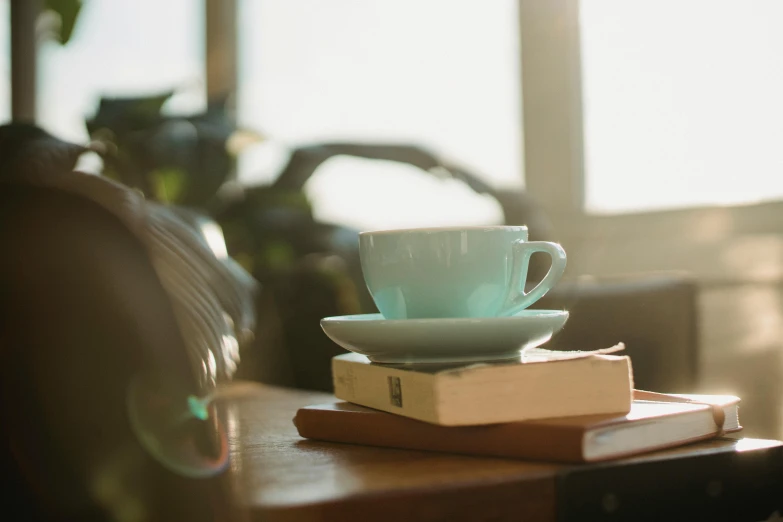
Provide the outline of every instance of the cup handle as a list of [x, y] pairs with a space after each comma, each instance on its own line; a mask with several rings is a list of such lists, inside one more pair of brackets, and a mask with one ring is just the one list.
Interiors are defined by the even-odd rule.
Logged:
[[[516, 241], [512, 248], [512, 271], [508, 297], [502, 311], [502, 315], [508, 316], [528, 307], [540, 299], [557, 283], [564, 273], [566, 266], [566, 252], [559, 244], [545, 241]], [[530, 257], [537, 252], [546, 253], [550, 255], [552, 262], [550, 269], [544, 278], [540, 281], [538, 285], [529, 292], [524, 292], [524, 285], [527, 279]]]

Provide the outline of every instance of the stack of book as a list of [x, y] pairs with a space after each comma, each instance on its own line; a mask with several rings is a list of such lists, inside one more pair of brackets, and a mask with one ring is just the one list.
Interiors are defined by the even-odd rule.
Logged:
[[739, 430], [738, 398], [732, 396], [660, 394], [634, 390], [631, 362], [627, 356], [618, 355], [624, 347], [619, 345], [608, 349], [590, 352], [558, 352], [540, 349], [528, 350], [518, 361], [464, 365], [389, 365], [372, 363], [364, 356], [352, 353], [334, 357], [332, 368], [336, 402], [301, 408], [293, 421], [303, 438], [367, 445], [563, 462], [590, 462], [606, 460], [684, 444]]

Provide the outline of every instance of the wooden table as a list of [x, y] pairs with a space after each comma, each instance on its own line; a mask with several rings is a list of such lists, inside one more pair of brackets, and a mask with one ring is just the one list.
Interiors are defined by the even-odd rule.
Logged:
[[299, 437], [291, 421], [298, 407], [335, 400], [329, 395], [252, 384], [251, 391], [229, 403], [227, 426], [232, 455], [232, 480], [238, 504], [253, 520], [278, 521], [468, 521], [643, 520], [645, 514], [654, 518], [676, 519], [673, 513], [694, 520], [764, 520], [780, 506], [783, 481], [783, 443], [776, 441], [722, 439], [602, 465], [574, 466], [369, 447], [311, 441]]

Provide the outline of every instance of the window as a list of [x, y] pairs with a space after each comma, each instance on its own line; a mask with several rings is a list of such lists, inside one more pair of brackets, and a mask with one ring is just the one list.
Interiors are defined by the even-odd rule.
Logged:
[[783, 31], [783, 2], [772, 0], [745, 2], [738, 0], [594, 0], [580, 2], [586, 185], [586, 210], [595, 213], [616, 213], [711, 205], [742, 204], [783, 198]]
[[175, 90], [178, 94], [168, 102], [166, 110], [193, 111], [203, 109], [206, 104], [204, 73], [204, 36], [203, 32], [204, 0], [136, 0], [129, 2], [114, 0], [92, 0], [85, 2], [71, 40], [64, 47], [53, 41], [44, 41], [39, 52], [38, 120], [42, 126], [62, 139], [84, 142], [87, 138], [84, 120], [94, 113], [101, 96], [124, 96], [145, 95]]
[[0, 121], [3, 122], [10, 120], [11, 114], [11, 93], [10, 40], [10, 11], [9, 2], [0, 2]]
[[[279, 1], [246, 0], [240, 3], [240, 25], [241, 75], [238, 111], [242, 125], [263, 131], [279, 144], [298, 144], [322, 140], [387, 141], [420, 144], [459, 162], [497, 186], [523, 186], [517, 0], [494, 1], [406, 0], [391, 2], [384, 0], [301, 0]], [[449, 184], [396, 164], [346, 158], [335, 158], [322, 167], [307, 188], [320, 218], [350, 224], [362, 228], [474, 222], [496, 222], [501, 218], [499, 208], [493, 201], [482, 201], [458, 183]], [[241, 179], [251, 182], [264, 182], [273, 177], [286, 148], [266, 145], [248, 154], [241, 165]], [[407, 212], [399, 211], [402, 202]]]

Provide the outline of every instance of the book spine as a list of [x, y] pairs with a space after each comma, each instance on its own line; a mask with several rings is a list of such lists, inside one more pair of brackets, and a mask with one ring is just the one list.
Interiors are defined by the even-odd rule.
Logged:
[[424, 421], [437, 423], [439, 419], [437, 408], [437, 400], [434, 383], [434, 376], [430, 374], [406, 371], [388, 367], [355, 363], [335, 358], [332, 362], [334, 393], [337, 398], [360, 405]]

